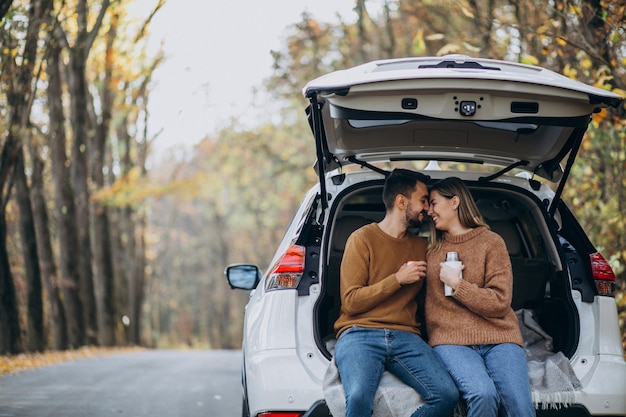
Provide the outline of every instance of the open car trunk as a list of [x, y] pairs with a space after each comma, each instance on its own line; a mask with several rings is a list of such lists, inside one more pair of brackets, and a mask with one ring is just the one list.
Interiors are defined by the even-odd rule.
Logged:
[[[561, 351], [570, 358], [576, 350], [579, 337], [579, 322], [576, 308], [572, 299], [567, 269], [564, 265], [566, 242], [557, 235], [541, 202], [532, 194], [522, 194], [519, 189], [496, 183], [468, 182], [473, 196], [483, 216], [493, 231], [501, 235], [506, 243], [512, 264], [514, 284], [512, 304], [513, 310], [526, 309], [532, 310], [541, 327], [553, 338], [554, 352]], [[333, 355], [329, 349], [335, 336], [333, 325], [340, 313], [340, 265], [347, 238], [356, 229], [366, 224], [379, 221], [384, 217], [385, 210], [381, 199], [383, 180], [354, 186], [332, 200], [339, 202], [330, 208], [330, 232], [326, 237], [328, 250], [326, 254], [328, 265], [326, 275], [322, 277], [322, 294], [316, 306], [317, 339], [322, 350], [329, 359]], [[422, 229], [412, 231], [426, 238], [430, 231], [427, 223]]]
[[[332, 196], [326, 190], [326, 175], [355, 164], [386, 175], [376, 164], [406, 161], [454, 162], [479, 167], [470, 171], [481, 172], [488, 166], [497, 169], [468, 183], [483, 215], [492, 229], [505, 239], [512, 263], [514, 283], [512, 308], [532, 310], [541, 325], [554, 339], [554, 348], [570, 358], [576, 350], [579, 338], [579, 317], [572, 298], [568, 262], [576, 263], [576, 253], [565, 239], [557, 235], [561, 194], [592, 115], [603, 108], [620, 106], [621, 98], [616, 94], [584, 84], [543, 68], [515, 63], [456, 55], [440, 57], [417, 57], [376, 61], [325, 75], [309, 82], [302, 93], [311, 102], [307, 110], [316, 146], [320, 193], [321, 219], [329, 219], [326, 236], [328, 266], [322, 278], [322, 296], [317, 305], [317, 338], [320, 342], [334, 337], [333, 324], [340, 312], [339, 270], [346, 239], [353, 230], [367, 223], [380, 220], [385, 214], [381, 199], [382, 181], [347, 189], [342, 195]], [[520, 171], [528, 181], [524, 187], [507, 187], [505, 182], [496, 180], [513, 170]], [[533, 194], [524, 190], [540, 190], [541, 182], [552, 183], [554, 194], [547, 199], [548, 207]], [[416, 231], [426, 237], [429, 230]]]

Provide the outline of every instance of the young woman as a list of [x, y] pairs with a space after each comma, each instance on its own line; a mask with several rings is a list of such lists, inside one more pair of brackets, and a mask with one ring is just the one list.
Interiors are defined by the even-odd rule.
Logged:
[[[512, 296], [512, 271], [507, 249], [502, 238], [490, 230], [476, 206], [468, 189], [460, 179], [452, 177], [440, 181], [431, 186], [429, 214], [434, 224], [428, 247], [425, 314], [429, 342], [452, 376], [467, 406], [467, 417], [485, 417], [502, 415], [513, 417], [536, 417], [532, 401], [523, 341], [515, 313], [510, 305]], [[461, 269], [454, 269], [445, 264], [447, 252], [456, 252], [463, 265]], [[453, 289], [448, 297], [444, 292], [444, 283]]]

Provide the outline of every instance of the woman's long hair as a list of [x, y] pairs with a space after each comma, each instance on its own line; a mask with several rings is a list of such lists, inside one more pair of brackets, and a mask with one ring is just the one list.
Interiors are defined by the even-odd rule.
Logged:
[[[474, 228], [482, 226], [489, 227], [483, 218], [468, 188], [460, 178], [454, 177], [450, 177], [438, 181], [429, 187], [429, 192], [436, 191], [444, 198], [451, 199], [456, 195], [459, 199], [458, 214], [461, 225], [466, 228]], [[429, 238], [428, 253], [435, 252], [441, 248], [443, 241], [443, 236], [445, 232], [436, 229], [434, 224], [431, 220], [431, 232]]]

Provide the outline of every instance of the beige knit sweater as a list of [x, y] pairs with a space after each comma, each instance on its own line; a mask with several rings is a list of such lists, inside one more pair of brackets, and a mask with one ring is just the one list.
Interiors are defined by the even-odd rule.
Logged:
[[377, 223], [372, 223], [357, 230], [348, 238], [341, 266], [340, 290], [341, 294], [341, 313], [334, 326], [338, 336], [345, 330], [355, 325], [368, 328], [384, 328], [407, 331], [419, 334], [421, 324], [416, 321], [416, 313], [418, 306], [417, 296], [423, 285], [423, 281], [408, 285], [400, 286], [395, 275], [403, 263], [413, 260], [425, 260], [427, 244], [425, 240], [408, 232], [403, 238], [395, 238], [382, 231]]
[[[514, 343], [523, 346], [523, 341], [516, 316], [511, 306], [513, 280], [510, 260], [503, 238], [483, 226], [462, 235], [453, 235], [445, 234], [441, 249], [428, 255], [425, 310], [426, 318], [426, 327], [430, 346], [445, 344], [468, 345]], [[458, 251], [460, 261], [464, 264], [463, 279], [451, 297], [444, 296], [444, 284], [439, 280], [440, 262], [444, 262], [448, 251]]]

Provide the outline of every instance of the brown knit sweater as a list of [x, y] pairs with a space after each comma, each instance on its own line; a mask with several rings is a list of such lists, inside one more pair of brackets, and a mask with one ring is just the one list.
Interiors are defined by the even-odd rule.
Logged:
[[[523, 341], [516, 316], [511, 306], [513, 280], [510, 260], [504, 240], [497, 234], [484, 227], [480, 227], [462, 235], [453, 235], [445, 234], [441, 249], [428, 255], [425, 314], [429, 345], [434, 346], [444, 344], [469, 345], [513, 343], [523, 346]], [[440, 262], [444, 262], [448, 251], [458, 251], [460, 261], [464, 264], [463, 279], [451, 297], [445, 297], [444, 292], [444, 284], [439, 280]]]
[[416, 321], [416, 314], [418, 303], [416, 298], [423, 285], [423, 281], [408, 285], [401, 286], [394, 275], [404, 262], [415, 260], [426, 260], [426, 240], [409, 233], [400, 239], [390, 236], [380, 229], [377, 223], [372, 223], [357, 230], [348, 238], [341, 266], [340, 290], [341, 294], [341, 313], [334, 326], [338, 336], [345, 330], [355, 325], [368, 328], [384, 328], [407, 331], [420, 334], [419, 328], [421, 324]]

